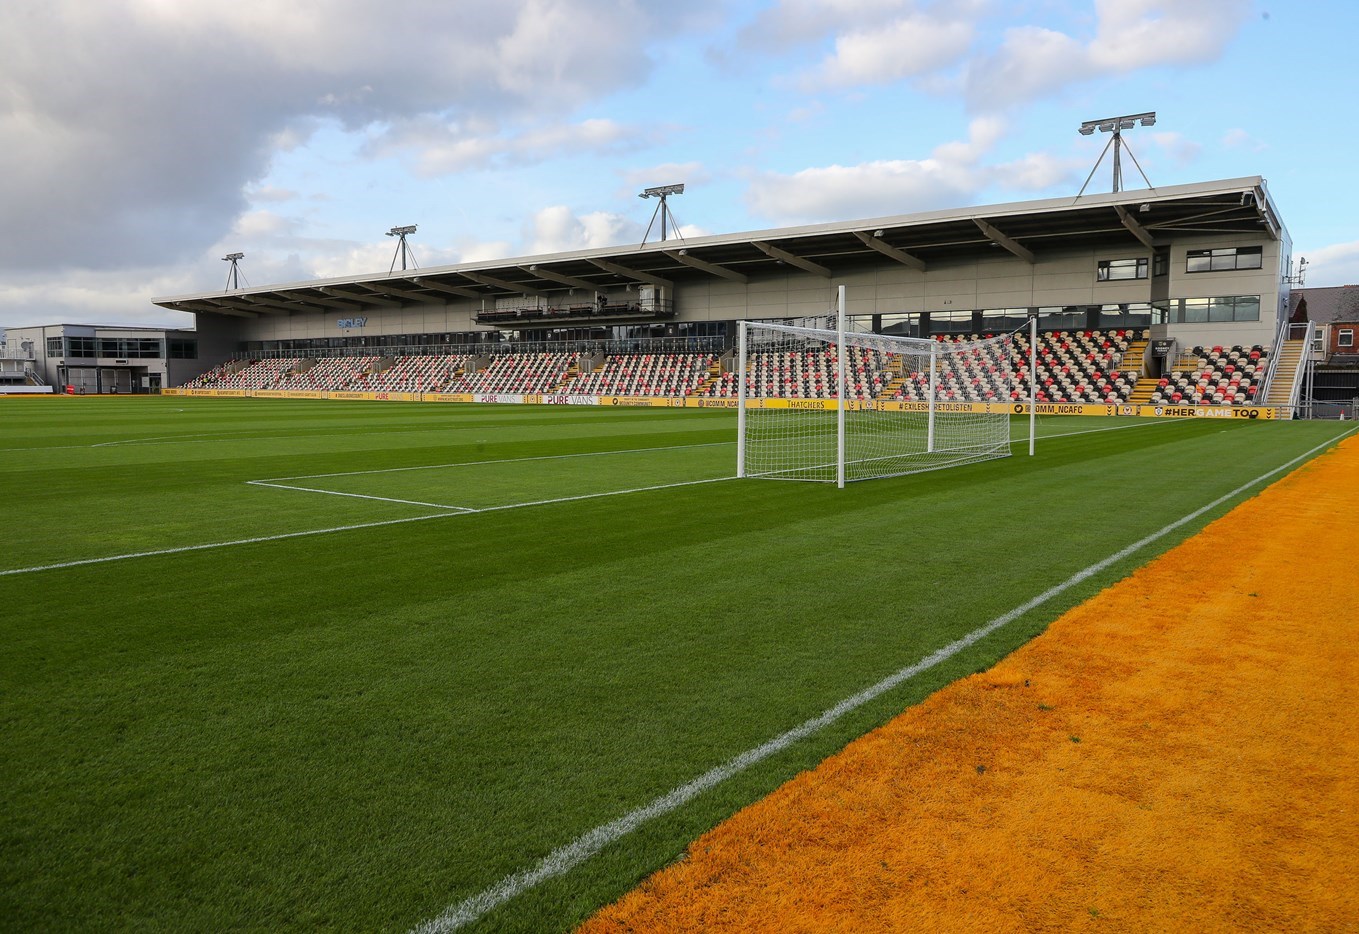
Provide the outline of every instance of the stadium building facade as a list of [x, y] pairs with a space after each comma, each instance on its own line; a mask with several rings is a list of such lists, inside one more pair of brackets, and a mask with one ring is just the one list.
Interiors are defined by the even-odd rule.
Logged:
[[[0, 366], [0, 382], [13, 384], [0, 390], [14, 392], [21, 388], [45, 391], [67, 387], [78, 394], [149, 393], [180, 384], [201, 372], [198, 331], [190, 330], [72, 324], [9, 328], [4, 362], [8, 366]], [[211, 331], [213, 322], [198, 322]]]
[[[849, 312], [861, 329], [916, 336], [996, 333], [1018, 327], [1036, 314], [1041, 331], [1126, 328], [1147, 331], [1166, 362], [1193, 345], [1274, 345], [1289, 308], [1290, 238], [1263, 179], [1258, 176], [1158, 188], [976, 207], [508, 259], [158, 298], [156, 305], [197, 315], [198, 372], [229, 359], [449, 352], [487, 354], [510, 348], [597, 346], [729, 350], [740, 319], [775, 321], [825, 315], [834, 305], [837, 286], [847, 286]], [[1150, 374], [1172, 363], [1147, 360]]]

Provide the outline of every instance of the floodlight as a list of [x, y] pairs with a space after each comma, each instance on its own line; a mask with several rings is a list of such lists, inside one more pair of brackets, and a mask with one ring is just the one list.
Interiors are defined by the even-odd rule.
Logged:
[[408, 267], [408, 260], [414, 264], [413, 255], [409, 253], [407, 242], [407, 236], [417, 231], [417, 225], [392, 227], [385, 235], [398, 238], [398, 244], [393, 257], [392, 263], [389, 269], [389, 274], [394, 271], [397, 256], [399, 255], [401, 259], [402, 270], [405, 271]]
[[[1077, 131], [1082, 135], [1089, 136], [1096, 131], [1111, 133], [1112, 137], [1100, 156], [1077, 197], [1083, 194], [1108, 149], [1111, 144], [1114, 150], [1113, 165], [1113, 191], [1117, 194], [1122, 188], [1121, 149], [1127, 145], [1122, 138], [1122, 131], [1133, 128], [1139, 124], [1146, 126], [1156, 125], [1156, 112], [1145, 112], [1137, 114], [1124, 115], [1088, 121], [1081, 124]], [[1141, 174], [1141, 166], [1129, 148], [1129, 154]], [[1146, 176], [1142, 173], [1148, 187], [1152, 187]]]
[[885, 232], [882, 228], [877, 230], [875, 230], [873, 236], [877, 238], [883, 237]]
[[646, 245], [646, 240], [658, 216], [661, 222], [660, 233], [662, 243], [667, 239], [668, 228], [667, 223], [673, 227], [678, 228], [667, 205], [667, 198], [671, 195], [684, 194], [685, 184], [675, 184], [652, 187], [646, 189], [637, 196], [643, 199], [654, 197], [658, 199], [658, 204], [642, 241], [642, 246]]
[[230, 263], [226, 287], [226, 291], [238, 290], [240, 279], [239, 261], [243, 258], [244, 253], [240, 252], [232, 252], [221, 258], [222, 260]]
[[648, 188], [638, 195], [639, 198], [659, 197], [663, 199], [670, 194], [683, 194], [686, 187], [682, 184], [675, 184]]

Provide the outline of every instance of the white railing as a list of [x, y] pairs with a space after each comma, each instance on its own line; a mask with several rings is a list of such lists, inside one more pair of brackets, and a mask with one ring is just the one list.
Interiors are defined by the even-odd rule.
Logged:
[[1256, 399], [1262, 401], [1267, 400], [1272, 386], [1281, 353], [1288, 338], [1289, 330], [1289, 323], [1286, 317], [1282, 317], [1275, 334], [1273, 345], [1270, 349], [1265, 375], [1260, 384]]
[[46, 386], [48, 385], [41, 375], [34, 369], [25, 367], [25, 376], [31, 381], [33, 385], [40, 386]]
[[1303, 350], [1293, 377], [1293, 381], [1290, 390], [1287, 404], [1291, 407], [1295, 407], [1298, 403], [1303, 379], [1310, 365], [1312, 345], [1316, 324], [1309, 321], [1304, 338]]

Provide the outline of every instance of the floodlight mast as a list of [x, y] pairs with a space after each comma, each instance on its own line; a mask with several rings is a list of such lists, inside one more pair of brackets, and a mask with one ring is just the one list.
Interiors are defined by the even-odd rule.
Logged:
[[241, 252], [234, 252], [222, 257], [222, 260], [230, 263], [226, 287], [226, 291], [232, 291], [239, 290], [239, 261], [245, 255]]
[[683, 194], [686, 186], [681, 183], [647, 188], [637, 196], [643, 199], [654, 197], [660, 199], [643, 239], [642, 246], [646, 243], [658, 215], [661, 222], [659, 239], [663, 242], [667, 240], [667, 220], [674, 229], [678, 237], [683, 240], [683, 236], [678, 234], [678, 226], [668, 206], [667, 201], [668, 196], [674, 194]]
[[408, 251], [407, 236], [415, 232], [418, 225], [409, 225], [391, 228], [385, 235], [398, 238], [398, 245], [393, 257], [392, 263], [389, 269], [389, 274], [394, 270], [397, 256], [400, 255], [402, 271], [408, 270], [408, 260], [418, 268], [418, 263], [415, 262], [413, 254]]
[[[1112, 191], [1116, 193], [1124, 189], [1121, 162], [1121, 150], [1128, 146], [1122, 137], [1122, 130], [1133, 129], [1136, 125], [1153, 126], [1156, 122], [1156, 112], [1145, 112], [1143, 113], [1104, 118], [1083, 122], [1079, 128], [1080, 135], [1090, 136], [1096, 131], [1112, 133], [1110, 141], [1105, 147], [1077, 197], [1082, 195], [1110, 147], [1113, 146], [1113, 184]], [[1154, 188], [1141, 168], [1130, 148], [1128, 153], [1149, 188]]]

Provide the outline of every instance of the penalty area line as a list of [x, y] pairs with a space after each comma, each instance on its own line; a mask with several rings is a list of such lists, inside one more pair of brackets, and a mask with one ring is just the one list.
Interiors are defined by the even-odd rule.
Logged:
[[702, 793], [830, 725], [847, 714], [943, 662], [1061, 594], [1271, 478], [1288, 470], [1357, 431], [1355, 427], [1264, 473], [1084, 569], [918, 661], [903, 668], [784, 733], [745, 752], [611, 822], [596, 827], [547, 854], [534, 864], [455, 904], [412, 929], [412, 934], [444, 934], [469, 924], [542, 883], [565, 874], [647, 822], [674, 811]]
[[264, 481], [246, 481], [249, 485], [294, 491], [363, 499], [451, 510], [458, 513], [479, 511], [473, 508], [380, 496], [289, 485]]
[[462, 513], [444, 512], [436, 514], [285, 533], [212, 543], [208, 543], [85, 559], [17, 569], [0, 570], [0, 576], [16, 575], [112, 562], [137, 558], [161, 556], [283, 540], [339, 532], [360, 530], [451, 517]]
[[[437, 519], [445, 519], [486, 513], [667, 489], [729, 481], [735, 477], [721, 477], [594, 493], [479, 508], [440, 505], [436, 507], [447, 511], [433, 514], [253, 537], [222, 542], [208, 543], [69, 561], [30, 567], [0, 570], [0, 576], [10, 576], [107, 563], [138, 558], [156, 557], [327, 534], [391, 526]], [[305, 492], [329, 493], [334, 495], [359, 496], [322, 490], [305, 490]], [[253, 485], [276, 486], [258, 481], [245, 481]]]

